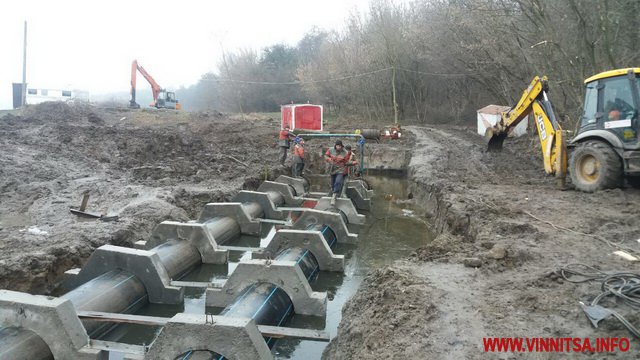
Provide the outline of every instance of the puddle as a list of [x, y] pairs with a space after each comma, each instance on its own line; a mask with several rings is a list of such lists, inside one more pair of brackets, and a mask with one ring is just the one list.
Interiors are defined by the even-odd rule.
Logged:
[[[338, 254], [344, 254], [346, 258], [345, 273], [321, 272], [318, 277], [311, 285], [314, 291], [326, 291], [328, 295], [327, 318], [295, 315], [287, 326], [305, 328], [325, 329], [332, 337], [336, 336], [343, 306], [354, 294], [369, 270], [384, 266], [407, 256], [415, 249], [427, 243], [432, 237], [427, 225], [420, 216], [420, 212], [407, 202], [407, 181], [403, 178], [377, 175], [366, 178], [375, 191], [372, 209], [367, 215], [367, 224], [352, 229], [359, 233], [358, 245], [337, 244], [333, 251]], [[186, 290], [184, 305], [175, 306], [161, 305], [149, 305], [140, 310], [137, 314], [144, 315], [169, 317], [179, 312], [217, 314], [220, 309], [205, 308], [204, 289], [190, 288]], [[320, 359], [323, 351], [328, 343], [288, 339], [278, 340], [273, 350], [277, 359]], [[155, 327], [128, 324], [119, 326], [102, 339], [142, 345], [149, 345], [160, 331], [160, 327]], [[230, 264], [222, 265], [203, 265], [185, 276], [182, 281], [210, 281], [224, 277], [233, 271], [241, 259], [251, 259], [249, 252], [230, 252]], [[266, 245], [275, 232], [274, 228], [265, 226], [260, 237], [244, 236], [227, 245], [256, 247]], [[328, 187], [326, 176], [309, 179], [313, 182], [311, 191], [327, 191]], [[111, 359], [118, 359], [117, 355]]]

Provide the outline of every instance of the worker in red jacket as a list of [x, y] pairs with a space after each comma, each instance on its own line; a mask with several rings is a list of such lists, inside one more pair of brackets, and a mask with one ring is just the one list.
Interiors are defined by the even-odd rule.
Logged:
[[348, 161], [349, 161], [349, 153], [347, 153], [343, 147], [343, 144], [341, 140], [336, 140], [334, 147], [327, 150], [325, 154], [325, 161], [330, 164], [331, 184], [332, 196], [331, 201], [331, 205], [335, 205], [336, 199], [341, 192], [343, 186], [345, 173]]
[[292, 176], [295, 177], [300, 177], [302, 176], [305, 163], [304, 150], [304, 140], [297, 136], [294, 140], [295, 144], [294, 145], [293, 153]]
[[285, 125], [284, 129], [280, 131], [278, 141], [278, 145], [280, 149], [279, 158], [281, 165], [285, 166], [285, 162], [287, 155], [287, 151], [290, 147], [290, 138], [295, 136], [295, 134], [291, 133], [289, 125]]

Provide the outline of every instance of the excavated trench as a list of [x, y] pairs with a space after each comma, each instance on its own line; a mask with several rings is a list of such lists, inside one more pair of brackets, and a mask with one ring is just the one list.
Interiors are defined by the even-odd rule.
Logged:
[[[375, 191], [371, 210], [365, 213], [368, 221], [363, 225], [349, 224], [350, 231], [360, 233], [357, 245], [337, 244], [333, 247], [334, 253], [346, 255], [345, 273], [323, 272], [311, 277], [310, 284], [314, 291], [327, 292], [328, 296], [327, 318], [295, 314], [291, 317], [287, 326], [298, 328], [315, 329], [324, 329], [334, 338], [342, 316], [341, 310], [346, 301], [356, 292], [362, 280], [370, 270], [384, 266], [407, 256], [417, 248], [429, 242], [432, 237], [431, 231], [418, 210], [406, 200], [409, 196], [407, 179], [397, 174], [393, 176], [381, 175], [369, 175], [367, 180]], [[139, 310], [136, 314], [151, 316], [170, 317], [181, 312], [200, 314], [220, 314], [222, 309], [205, 306], [205, 289], [187, 288], [184, 303], [180, 305], [168, 305], [148, 304]], [[277, 359], [319, 359], [327, 343], [305, 340], [284, 338], [278, 341], [272, 349]], [[180, 280], [198, 282], [202, 281], [211, 282], [221, 281], [233, 272], [240, 261], [251, 258], [251, 252], [230, 252], [229, 264], [223, 265], [201, 264], [188, 273]], [[123, 324], [116, 327], [101, 339], [139, 345], [149, 345], [162, 328], [131, 324]], [[276, 232], [274, 226], [263, 226], [260, 237], [243, 235], [230, 241], [224, 245], [254, 247], [265, 246]], [[312, 184], [311, 191], [328, 191], [327, 176], [315, 176], [310, 178]], [[118, 354], [111, 353], [112, 359], [119, 359]]]

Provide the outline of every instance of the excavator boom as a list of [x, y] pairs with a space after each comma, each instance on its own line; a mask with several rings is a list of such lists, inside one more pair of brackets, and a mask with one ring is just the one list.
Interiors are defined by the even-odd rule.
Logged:
[[[151, 86], [153, 98], [153, 102], [151, 105], [155, 107], [166, 107], [180, 109], [180, 105], [176, 99], [175, 101], [175, 94], [170, 92], [166, 92], [144, 68], [137, 63], [137, 59], [132, 62], [131, 73], [131, 94], [130, 107], [135, 108], [140, 108], [136, 101], [136, 82], [137, 72], [139, 71]], [[159, 95], [163, 93], [163, 97]]]
[[501, 113], [501, 119], [492, 127], [487, 129], [485, 136], [488, 141], [488, 151], [496, 151], [502, 149], [503, 142], [511, 131], [515, 127], [531, 113], [539, 135], [544, 162], [545, 172], [555, 176], [558, 180], [559, 184], [563, 186], [566, 176], [566, 146], [561, 127], [555, 117], [552, 105], [547, 96], [548, 82], [546, 76], [540, 77], [536, 76], [524, 92], [517, 104], [506, 112]]

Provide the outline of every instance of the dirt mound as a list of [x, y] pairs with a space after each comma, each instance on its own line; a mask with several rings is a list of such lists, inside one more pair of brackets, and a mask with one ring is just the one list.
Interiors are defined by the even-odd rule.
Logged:
[[[323, 358], [334, 359], [369, 359], [392, 358], [413, 359], [424, 358], [428, 352], [426, 341], [429, 333], [421, 333], [419, 324], [439, 316], [435, 305], [424, 298], [424, 294], [428, 292], [430, 286], [405, 270], [392, 267], [387, 267], [374, 271], [365, 278], [356, 295], [343, 308], [344, 317], [339, 327], [339, 337], [330, 343], [323, 353]], [[398, 340], [390, 343], [385, 340], [391, 337]], [[353, 314], [358, 314], [355, 320]]]

